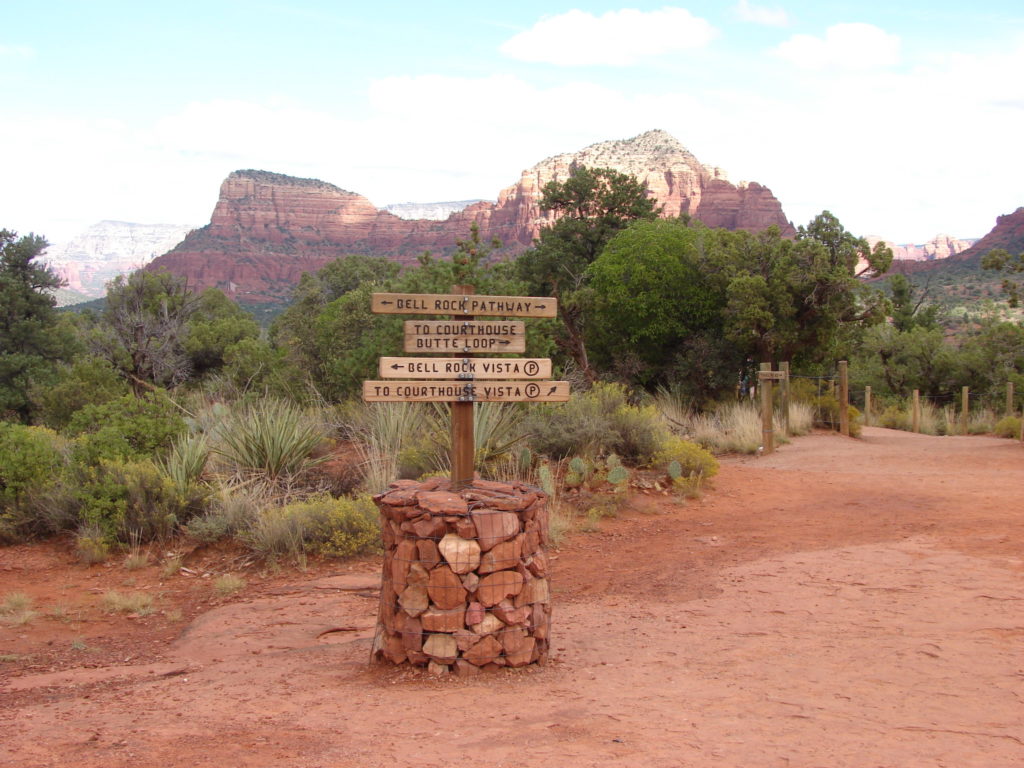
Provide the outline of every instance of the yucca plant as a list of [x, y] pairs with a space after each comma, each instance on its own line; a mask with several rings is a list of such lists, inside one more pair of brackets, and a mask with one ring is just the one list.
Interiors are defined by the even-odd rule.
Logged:
[[399, 476], [399, 464], [403, 451], [412, 440], [421, 438], [426, 427], [426, 414], [422, 404], [411, 402], [355, 404], [345, 414], [344, 432], [357, 448], [364, 466], [363, 488], [376, 493]]
[[[474, 404], [473, 412], [474, 426], [474, 466], [482, 472], [488, 473], [497, 464], [503, 461], [514, 448], [527, 438], [523, 425], [525, 412], [517, 403], [481, 402]], [[450, 407], [446, 404], [436, 403], [430, 415], [433, 433], [438, 437], [437, 469], [444, 470], [450, 469], [451, 430], [450, 425]]]
[[252, 483], [269, 489], [292, 485], [321, 460], [310, 455], [325, 437], [325, 429], [318, 419], [290, 402], [269, 398], [235, 409], [216, 430], [213, 448], [227, 472], [229, 481], [235, 483]]
[[185, 494], [202, 478], [210, 453], [209, 439], [206, 434], [196, 433], [182, 436], [175, 441], [166, 457], [160, 462], [160, 466], [164, 473], [174, 482], [175, 486], [180, 493]]

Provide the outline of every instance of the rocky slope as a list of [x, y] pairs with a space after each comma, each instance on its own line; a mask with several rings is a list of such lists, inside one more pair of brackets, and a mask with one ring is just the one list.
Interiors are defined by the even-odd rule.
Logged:
[[66, 282], [66, 287], [84, 298], [96, 298], [104, 295], [106, 282], [120, 275], [144, 266], [182, 241], [190, 230], [191, 226], [166, 224], [142, 224], [114, 221], [101, 221], [68, 242], [51, 245], [42, 256]]
[[609, 167], [638, 177], [663, 207], [664, 216], [688, 214], [713, 227], [759, 231], [776, 224], [787, 236], [795, 232], [770, 189], [756, 183], [731, 184], [720, 169], [703, 165], [674, 138], [663, 131], [651, 131], [629, 140], [601, 142], [578, 152], [554, 156], [523, 172], [519, 182], [501, 191], [496, 203], [480, 201], [452, 213], [445, 220], [405, 219], [374, 207], [366, 198], [321, 181], [252, 170], [235, 171], [224, 181], [209, 225], [189, 234], [183, 242], [150, 266], [185, 275], [196, 289], [215, 285], [237, 299], [250, 302], [275, 301], [285, 298], [304, 272], [318, 269], [330, 260], [349, 253], [381, 255], [409, 265], [425, 250], [443, 254], [453, 251], [456, 240], [467, 236], [472, 222], [479, 224], [483, 238], [499, 237], [510, 256], [529, 247], [547, 219], [538, 206], [543, 186], [553, 180], [565, 180], [575, 166]]
[[1024, 207], [1019, 207], [1012, 213], [997, 217], [995, 227], [969, 249], [957, 255], [957, 259], [966, 260], [980, 256], [989, 251], [998, 248], [1002, 248], [1013, 254], [1024, 252]]

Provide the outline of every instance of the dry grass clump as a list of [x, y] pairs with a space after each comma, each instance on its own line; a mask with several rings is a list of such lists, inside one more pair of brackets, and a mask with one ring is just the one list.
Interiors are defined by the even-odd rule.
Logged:
[[101, 602], [103, 609], [111, 613], [117, 613], [134, 614], [140, 616], [150, 615], [153, 611], [154, 597], [150, 594], [140, 592], [126, 593], [112, 590], [102, 595]]
[[28, 595], [22, 592], [11, 592], [6, 595], [0, 606], [0, 623], [8, 627], [21, 626], [27, 624], [37, 617], [38, 613], [32, 609], [34, 600]]
[[247, 583], [245, 579], [234, 574], [224, 574], [213, 580], [213, 588], [217, 596], [222, 597], [227, 597], [239, 591], [245, 587]]

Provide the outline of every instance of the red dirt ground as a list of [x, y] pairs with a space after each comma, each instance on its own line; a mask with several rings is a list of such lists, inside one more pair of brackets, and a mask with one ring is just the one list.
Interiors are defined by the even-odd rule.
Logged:
[[[233, 597], [215, 598], [211, 575], [241, 567], [229, 551], [195, 551], [184, 562], [192, 570], [162, 580], [157, 566], [127, 572], [121, 563], [85, 568], [52, 544], [0, 549], [0, 599], [16, 590], [30, 594], [40, 615], [22, 626], [0, 626], [0, 766], [276, 766], [297, 767], [696, 766], [1024, 766], [1024, 448], [1017, 442], [981, 437], [929, 437], [869, 428], [861, 441], [823, 433], [801, 438], [767, 458], [729, 459], [702, 499], [691, 502], [637, 494], [621, 517], [603, 522], [599, 532], [575, 535], [555, 554], [554, 660], [543, 668], [445, 680], [367, 665], [376, 608], [377, 563], [318, 564], [306, 572], [245, 570], [248, 586]], [[100, 596], [110, 589], [152, 592], [157, 610], [147, 617], [109, 616], [100, 610]]]

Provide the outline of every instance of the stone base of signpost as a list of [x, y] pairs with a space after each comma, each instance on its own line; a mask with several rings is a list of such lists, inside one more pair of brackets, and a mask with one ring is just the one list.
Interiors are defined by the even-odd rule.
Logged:
[[551, 608], [546, 548], [548, 540], [547, 496], [540, 490], [524, 484], [477, 480], [457, 492], [450, 491], [448, 478], [434, 478], [424, 482], [399, 480], [374, 499], [380, 509], [384, 552], [381, 599], [372, 657], [377, 662], [427, 667], [434, 673], [476, 674], [480, 671], [545, 663], [548, 656]]

